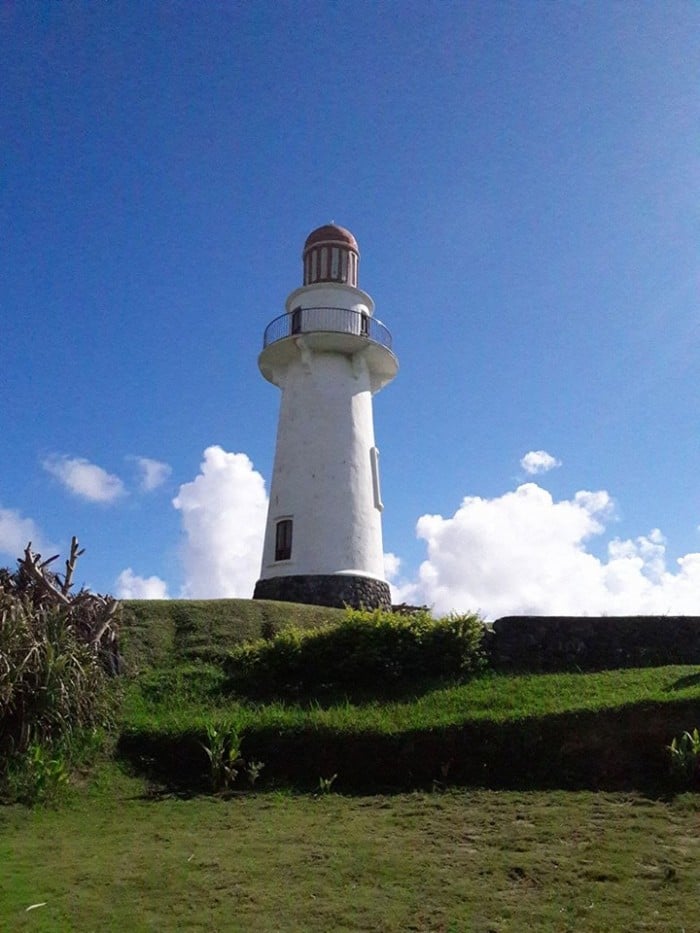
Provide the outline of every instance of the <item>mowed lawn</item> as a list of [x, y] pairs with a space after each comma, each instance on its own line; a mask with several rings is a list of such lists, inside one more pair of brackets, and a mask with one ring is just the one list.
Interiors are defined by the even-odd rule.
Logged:
[[60, 809], [0, 808], [0, 928], [4, 931], [344, 931], [529, 931], [657, 931], [665, 933], [700, 931], [700, 798], [689, 793], [664, 802], [636, 795], [584, 792], [507, 792], [466, 790], [370, 797], [318, 796], [271, 792], [222, 798], [147, 799], [137, 781], [111, 777], [103, 786], [82, 791]]

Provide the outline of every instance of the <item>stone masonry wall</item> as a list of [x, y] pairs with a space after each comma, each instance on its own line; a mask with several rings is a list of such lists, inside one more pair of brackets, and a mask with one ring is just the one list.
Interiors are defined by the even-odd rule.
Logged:
[[256, 584], [253, 599], [266, 599], [342, 608], [347, 605], [353, 608], [380, 609], [390, 609], [391, 605], [390, 589], [386, 582], [361, 576], [339, 574], [335, 575], [305, 575], [283, 576], [259, 580]]
[[485, 640], [492, 665], [498, 670], [544, 671], [587, 670], [678, 664], [700, 664], [700, 616], [556, 617], [512, 616], [498, 619]]

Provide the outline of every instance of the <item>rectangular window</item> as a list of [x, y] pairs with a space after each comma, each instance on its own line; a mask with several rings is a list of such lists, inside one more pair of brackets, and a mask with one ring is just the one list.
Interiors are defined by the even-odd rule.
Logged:
[[384, 506], [381, 498], [381, 494], [379, 470], [379, 452], [376, 446], [370, 449], [370, 457], [372, 477], [375, 508], [379, 511], [383, 511]]
[[292, 527], [293, 523], [291, 519], [284, 519], [277, 522], [276, 527], [275, 554], [275, 561], [289, 560], [291, 558], [292, 540]]
[[298, 307], [292, 310], [291, 332], [293, 335], [300, 333], [302, 329], [302, 307]]

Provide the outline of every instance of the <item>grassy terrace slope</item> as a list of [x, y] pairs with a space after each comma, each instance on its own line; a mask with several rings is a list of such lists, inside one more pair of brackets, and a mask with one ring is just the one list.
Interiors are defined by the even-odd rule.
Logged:
[[412, 701], [333, 704], [327, 707], [276, 703], [252, 705], [212, 693], [209, 701], [171, 694], [171, 700], [146, 700], [136, 684], [127, 696], [119, 750], [137, 767], [147, 761], [155, 779], [191, 787], [206, 788], [207, 766], [201, 747], [207, 723], [234, 727], [243, 738], [242, 753], [246, 758], [265, 762], [264, 783], [314, 789], [320, 778], [338, 774], [338, 790], [368, 792], [433, 786], [434, 782], [510, 788], [637, 788], [647, 790], [668, 786], [668, 744], [672, 737], [700, 722], [700, 690], [695, 672], [683, 667], [532, 677], [483, 676], [467, 684], [430, 691]]
[[339, 611], [263, 601], [223, 600], [208, 602], [129, 602], [126, 630], [130, 669], [137, 672], [125, 689], [119, 750], [136, 768], [163, 782], [204, 789], [207, 781], [207, 760], [201, 747], [208, 724], [241, 734], [244, 758], [265, 762], [262, 783], [274, 786], [316, 787], [320, 778], [336, 774], [340, 790], [404, 789], [449, 782], [496, 787], [649, 787], [667, 783], [668, 759], [666, 747], [673, 736], [700, 723], [700, 672], [697, 667], [680, 666], [581, 673], [516, 676], [487, 672], [463, 684], [416, 687], [410, 694], [388, 699], [379, 683], [376, 699], [341, 697], [325, 700], [252, 702], [233, 694], [217, 661], [231, 646], [290, 625], [311, 626], [339, 617]]
[[[176, 733], [188, 728], [203, 726], [208, 721], [233, 724], [240, 730], [266, 728], [282, 730], [309, 728], [357, 734], [371, 732], [388, 736], [412, 731], [488, 723], [505, 727], [561, 715], [619, 714], [640, 708], [648, 711], [697, 704], [700, 715], [700, 672], [684, 666], [568, 674], [524, 675], [484, 674], [465, 684], [437, 688], [403, 700], [354, 703], [347, 699], [322, 705], [317, 702], [302, 704], [271, 702], [260, 704], [240, 701], [217, 689], [218, 678], [208, 665], [201, 669], [206, 678], [205, 692], [199, 695], [182, 680], [178, 689], [178, 673], [168, 682], [174, 686], [159, 695], [137, 683], [127, 693], [122, 722], [129, 728], [158, 728], [165, 732]], [[188, 680], [197, 672], [195, 667], [186, 670]]]
[[290, 625], [302, 628], [311, 627], [341, 617], [342, 610], [262, 600], [230, 599], [212, 600], [130, 600], [124, 602], [125, 610], [122, 628], [124, 654], [129, 667], [137, 670], [152, 666], [169, 665], [176, 661], [199, 656], [203, 653], [215, 655], [245, 641], [270, 635]]

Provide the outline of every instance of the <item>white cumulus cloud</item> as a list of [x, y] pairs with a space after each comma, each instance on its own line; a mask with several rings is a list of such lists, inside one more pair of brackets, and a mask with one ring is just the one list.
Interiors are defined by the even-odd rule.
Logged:
[[120, 599], [169, 599], [166, 582], [156, 576], [144, 578], [135, 574], [130, 566], [120, 573], [115, 583], [115, 596]]
[[390, 581], [395, 579], [400, 571], [401, 559], [396, 555], [390, 552], [386, 552], [383, 556], [384, 560], [384, 570], [386, 579]]
[[115, 475], [109, 473], [102, 468], [84, 458], [74, 458], [56, 455], [46, 459], [43, 463], [44, 469], [58, 479], [67, 490], [79, 497], [91, 502], [112, 503], [125, 494], [125, 488], [121, 479]]
[[542, 450], [530, 451], [523, 456], [520, 461], [521, 467], [530, 475], [541, 474], [557, 467], [561, 466], [561, 462], [546, 451]]
[[146, 457], [136, 457], [136, 461], [140, 474], [140, 490], [143, 492], [149, 492], [155, 490], [165, 482], [172, 472], [170, 464]]
[[199, 473], [193, 481], [181, 485], [173, 504], [181, 513], [185, 539], [182, 551], [185, 579], [182, 595], [191, 598], [250, 597], [259, 574], [267, 510], [267, 499], [263, 477], [255, 470], [251, 461], [245, 454], [227, 452], [219, 446], [211, 446], [205, 450]]
[[605, 532], [605, 524], [614, 513], [611, 497], [606, 491], [576, 493], [573, 499], [558, 501], [535, 483], [528, 483], [493, 500], [467, 496], [453, 516], [424, 515], [417, 521], [417, 536], [426, 542], [428, 555], [414, 581], [402, 581], [393, 587], [395, 599], [415, 604], [429, 603], [437, 612], [479, 610], [489, 619], [510, 614], [695, 614], [700, 603], [700, 554], [690, 554], [678, 560], [675, 572], [667, 567], [665, 539], [658, 529], [633, 540], [612, 539], [603, 561], [587, 551], [588, 540]]
[[39, 528], [33, 519], [22, 516], [19, 510], [0, 508], [0, 554], [7, 555], [12, 558], [11, 568], [15, 568], [14, 561], [23, 555], [25, 547], [31, 542], [33, 552], [42, 554], [46, 558], [57, 550], [46, 543]]

